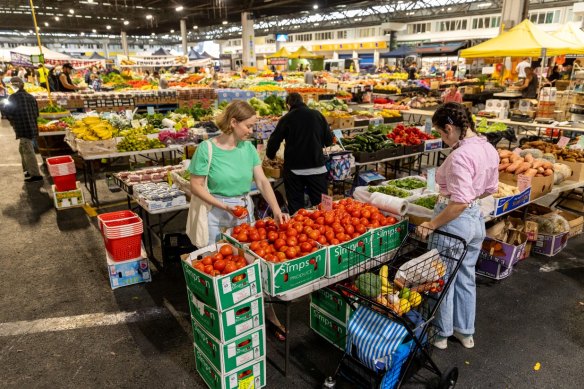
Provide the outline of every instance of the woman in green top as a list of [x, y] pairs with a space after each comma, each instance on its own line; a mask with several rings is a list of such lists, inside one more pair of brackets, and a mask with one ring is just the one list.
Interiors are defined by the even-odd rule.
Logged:
[[[255, 110], [247, 102], [235, 100], [226, 107], [224, 113], [216, 122], [223, 133], [209, 141], [202, 142], [197, 149], [189, 167], [191, 175], [191, 189], [192, 193], [211, 205], [212, 209], [208, 214], [209, 236], [209, 244], [216, 242], [222, 230], [245, 222], [253, 223], [253, 204], [249, 196], [252, 179], [256, 182], [257, 187], [273, 211], [274, 218], [277, 224], [289, 221], [289, 215], [282, 213], [270, 183], [264, 174], [258, 154], [252, 143], [247, 141], [253, 132], [253, 126], [257, 119]], [[276, 336], [281, 340], [285, 339], [286, 330], [279, 321], [271, 305], [265, 310], [268, 321], [275, 329]], [[248, 217], [240, 220], [233, 215], [234, 206], [245, 206], [248, 210]], [[209, 151], [211, 147], [211, 163], [209, 163]]]
[[[202, 142], [197, 149], [189, 167], [191, 175], [191, 189], [193, 194], [212, 206], [211, 210], [208, 215], [209, 223], [209, 244], [216, 242], [222, 229], [233, 227], [244, 222], [253, 222], [253, 204], [249, 197], [252, 180], [256, 182], [257, 187], [273, 211], [275, 221], [279, 224], [288, 220], [289, 216], [282, 213], [270, 183], [264, 174], [258, 154], [251, 142], [247, 142], [253, 131], [253, 126], [257, 119], [255, 110], [247, 102], [236, 100], [229, 104], [216, 123], [223, 133], [209, 141]], [[233, 214], [234, 207], [239, 205], [248, 208], [248, 217], [243, 219], [236, 218]], [[211, 162], [209, 165], [209, 143], [211, 147]]]

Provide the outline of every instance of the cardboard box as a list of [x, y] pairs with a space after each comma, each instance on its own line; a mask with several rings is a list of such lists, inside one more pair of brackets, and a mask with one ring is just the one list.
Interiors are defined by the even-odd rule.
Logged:
[[442, 141], [441, 139], [434, 139], [430, 140], [426, 140], [424, 143], [424, 151], [430, 151], [435, 150], [442, 149], [443, 146]]
[[532, 247], [533, 253], [541, 254], [547, 256], [554, 256], [560, 252], [567, 244], [569, 232], [564, 232], [564, 233], [553, 235], [539, 233], [537, 240]]
[[[549, 175], [551, 176], [533, 177], [531, 181], [531, 188], [530, 201], [533, 201], [538, 198], [541, 197], [550, 192], [553, 186], [554, 179], [553, 175]], [[499, 181], [510, 185], [517, 186], [517, 176], [507, 173], [499, 173]]]
[[264, 292], [271, 296], [277, 296], [289, 291], [308, 285], [324, 277], [326, 272], [327, 256], [327, 252], [326, 248], [322, 248], [305, 256], [277, 263], [260, 259]]
[[[213, 277], [207, 274], [194, 269], [191, 264], [193, 259], [197, 259], [199, 256], [204, 257], [219, 250], [225, 243], [219, 243], [201, 249], [182, 257], [182, 265], [187, 287], [195, 296], [206, 304], [220, 311], [223, 311], [247, 299], [262, 294], [259, 264], [254, 257], [247, 253], [242, 249], [235, 249], [234, 255], [243, 256], [249, 265], [227, 275]], [[236, 282], [234, 279], [240, 278], [239, 276], [244, 276]]]
[[327, 253], [327, 262], [326, 277], [331, 278], [336, 276], [341, 273], [358, 266], [365, 268], [367, 267], [367, 263], [372, 260], [372, 237], [371, 232], [369, 229], [367, 232], [360, 236], [338, 245], [334, 245], [326, 247]]
[[142, 250], [142, 257], [119, 262], [113, 261], [110, 256], [110, 255], [106, 249], [106, 259], [108, 268], [108, 272], [111, 288], [114, 289], [135, 284], [151, 281], [151, 274], [149, 268], [149, 263], [143, 248]]
[[519, 245], [512, 245], [486, 236], [483, 242], [481, 251], [487, 252], [489, 256], [498, 258], [503, 266], [509, 268], [519, 261], [523, 254], [527, 240], [527, 236], [523, 233], [519, 233], [520, 238], [519, 239], [522, 243]]
[[571, 176], [567, 178], [567, 180], [574, 181], [584, 181], [584, 163], [579, 162], [559, 161], [557, 162], [560, 163], [567, 165], [572, 170], [572, 174]]
[[514, 267], [505, 267], [503, 264], [503, 260], [499, 258], [490, 255], [486, 252], [481, 250], [479, 256], [476, 267], [476, 274], [479, 275], [498, 280], [504, 279], [510, 276]]
[[345, 118], [337, 118], [337, 121], [335, 121], [335, 128], [339, 128], [342, 129], [347, 128], [351, 128], [355, 127], [355, 122], [353, 117], [349, 117]]
[[187, 204], [186, 197], [185, 195], [178, 196], [169, 201], [165, 201], [149, 200], [139, 195], [133, 197], [136, 199], [136, 200], [145, 210], [150, 212], [163, 209], [167, 209], [184, 206]]
[[577, 215], [564, 211], [559, 211], [558, 214], [563, 217], [567, 220], [570, 226], [569, 239], [582, 233], [584, 229], [584, 217]]
[[527, 188], [522, 192], [516, 195], [499, 198], [494, 198], [494, 210], [492, 213], [493, 216], [499, 216], [506, 213], [519, 208], [530, 202], [531, 194], [531, 188]]
[[192, 319], [195, 321], [219, 342], [227, 342], [242, 334], [264, 325], [264, 313], [263, 298], [261, 295], [238, 304], [222, 312], [217, 311], [216, 309], [205, 304], [197, 298], [192, 292], [187, 289], [187, 293], [189, 298], [189, 306]]
[[372, 240], [372, 256], [377, 257], [386, 254], [399, 247], [406, 235], [408, 230], [408, 220], [403, 220], [395, 225], [381, 227], [371, 230]]
[[75, 190], [60, 192], [56, 191], [55, 185], [51, 186], [53, 194], [54, 204], [56, 209], [59, 210], [83, 206], [85, 204], [83, 191], [81, 185], [79, 181], [77, 181]]
[[340, 323], [346, 325], [352, 312], [352, 310], [343, 297], [332, 287], [326, 287], [311, 293], [311, 305], [326, 313]]
[[346, 325], [340, 323], [312, 304], [311, 303], [310, 314], [310, 328], [325, 339], [343, 351], [346, 345], [347, 333]]
[[260, 327], [237, 337], [226, 343], [219, 342], [201, 327], [196, 321], [192, 322], [194, 337], [194, 341], [195, 345], [202, 353], [214, 368], [223, 374], [232, 372], [248, 364], [265, 356], [265, 327]]
[[360, 186], [365, 186], [373, 184], [378, 181], [382, 181], [385, 180], [385, 177], [374, 171], [371, 170], [362, 172], [359, 173], [358, 184]]
[[205, 356], [202, 351], [195, 347], [194, 349], [195, 355], [196, 367], [197, 371], [205, 383], [212, 389], [254, 388], [264, 387], [267, 381], [266, 372], [266, 358], [261, 358], [239, 368], [234, 372], [227, 374], [223, 374], [214, 367]]

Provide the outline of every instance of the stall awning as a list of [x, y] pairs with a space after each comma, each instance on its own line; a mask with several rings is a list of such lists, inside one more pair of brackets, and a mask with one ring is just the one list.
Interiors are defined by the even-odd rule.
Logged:
[[403, 45], [389, 52], [380, 54], [380, 58], [400, 58], [405, 57], [416, 54], [415, 49], [414, 47]]
[[457, 53], [459, 49], [460, 49], [466, 45], [466, 42], [447, 42], [449, 43], [433, 44], [428, 44], [420, 46], [414, 48], [416, 54], [420, 56], [428, 56], [437, 55], [450, 54]]

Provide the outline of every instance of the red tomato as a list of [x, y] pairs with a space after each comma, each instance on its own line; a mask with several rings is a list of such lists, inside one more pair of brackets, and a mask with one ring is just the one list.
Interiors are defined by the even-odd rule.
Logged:
[[282, 252], [278, 252], [275, 254], [278, 260], [281, 261], [285, 261], [286, 259], [286, 254]]
[[350, 237], [353, 239], [360, 236], [362, 234], [360, 234], [356, 232]]
[[286, 242], [287, 245], [290, 246], [295, 246], [299, 243], [298, 242], [297, 238], [293, 237], [289, 237]]
[[301, 242], [300, 248], [303, 253], [309, 253], [311, 251], [312, 247], [312, 245], [310, 243], [306, 242], [302, 243]]
[[204, 268], [204, 272], [208, 274], [212, 274], [212, 273], [214, 270], [213, 266], [211, 265], [206, 265]]
[[297, 212], [297, 216], [306, 216], [310, 214], [311, 213], [307, 210], [305, 209], [301, 209]]
[[369, 219], [371, 216], [371, 212], [367, 209], [365, 209], [361, 211], [361, 217]]
[[291, 259], [295, 258], [297, 253], [295, 248], [294, 247], [290, 247], [286, 250], [285, 254], [287, 259]]
[[295, 220], [300, 223], [305, 222], [303, 221], [307, 218], [304, 215], [300, 214], [294, 217]]
[[213, 266], [214, 269], [220, 272], [226, 267], [226, 261], [222, 260], [219, 260], [215, 262]]
[[299, 231], [295, 228], [291, 228], [286, 231], [286, 235], [289, 237], [297, 236]]
[[232, 211], [233, 215], [238, 218], [243, 218], [247, 216], [248, 214], [248, 212], [246, 208], [242, 206], [235, 206]]
[[351, 216], [355, 218], [360, 218], [361, 216], [361, 211], [359, 210], [355, 210], [351, 212]]
[[222, 274], [229, 274], [237, 270], [237, 267], [235, 263], [234, 262], [231, 262], [227, 263], [223, 271], [222, 270]]
[[336, 235], [336, 239], [340, 242], [344, 242], [349, 239], [345, 233], [339, 233], [337, 234]]
[[200, 261], [199, 261], [194, 264], [194, 268], [202, 272], [204, 272], [205, 265]]
[[345, 232], [348, 234], [353, 234], [355, 231], [354, 226], [350, 224], [348, 224], [344, 226]]
[[374, 220], [370, 225], [372, 228], [376, 228], [380, 227], [380, 224], [378, 220]]
[[317, 242], [321, 244], [322, 245], [326, 245], [327, 243], [327, 239], [322, 235], [318, 237]]
[[259, 229], [260, 228], [264, 228], [266, 226], [266, 222], [263, 220], [259, 220], [255, 223], [255, 227]]
[[326, 231], [325, 234], [326, 239], [330, 242], [335, 236], [334, 232], [332, 231]]
[[269, 242], [274, 242], [278, 237], [278, 233], [274, 231], [271, 231], [267, 234], [267, 238]]
[[320, 233], [318, 231], [314, 230], [313, 230], [308, 234], [308, 238], [315, 240], [319, 237]]
[[325, 213], [324, 222], [327, 225], [331, 225], [334, 221], [334, 215], [331, 211]]
[[251, 249], [249, 250], [256, 251], [259, 247], [260, 249], [260, 243], [261, 242], [255, 241], [251, 243], [249, 248]]
[[249, 235], [249, 240], [253, 242], [255, 241], [259, 241], [260, 240], [260, 236], [258, 232], [252, 231]]
[[364, 226], [368, 226], [369, 224], [369, 220], [365, 218], [361, 218], [360, 221], [360, 223], [364, 225]]
[[281, 247], [286, 245], [286, 241], [283, 239], [278, 239], [274, 242], [274, 246], [276, 250], [279, 250]]
[[225, 257], [225, 256], [232, 255], [233, 253], [233, 248], [231, 245], [227, 244], [226, 244], [221, 247], [219, 252]]
[[325, 223], [325, 219], [324, 217], [320, 217], [316, 219], [316, 224], [320, 225], [324, 225]]
[[355, 233], [361, 234], [365, 233], [366, 229], [366, 227], [365, 226], [361, 224], [357, 224], [355, 227]]
[[239, 267], [243, 267], [247, 266], [247, 262], [246, 262], [245, 258], [241, 257], [236, 261], [236, 263]]
[[265, 240], [264, 240], [260, 242], [259, 243], [259, 247], [264, 248], [265, 250], [265, 248], [270, 246], [269, 242]]
[[246, 232], [242, 232], [236, 236], [236, 239], [240, 242], [248, 242], [249, 238], [248, 239], [248, 234]]
[[288, 248], [288, 246], [284, 245], [285, 246], [281, 246], [278, 250], [280, 252], [286, 252], [286, 251]]
[[308, 238], [307, 234], [303, 233], [303, 234], [298, 235], [298, 243], [303, 243], [307, 241], [308, 239]]
[[289, 227], [289, 223], [281, 223], [279, 227], [280, 230], [282, 231], [286, 231]]
[[333, 239], [329, 241], [331, 245], [336, 245], [340, 244], [340, 241], [338, 239], [334, 238]]
[[386, 219], [386, 223], [387, 221], [388, 225], [392, 225], [397, 223], [397, 219], [391, 216], [388, 216]]
[[294, 223], [293, 227], [297, 232], [301, 232], [302, 231], [304, 227], [302, 223]]
[[234, 237], [235, 236], [237, 235], [242, 231], [242, 227], [240, 226], [235, 226], [233, 229], [232, 233]]
[[207, 256], [203, 258], [202, 261], [201, 261], [204, 266], [212, 265], [213, 261], [213, 258], [211, 256]]
[[258, 248], [255, 252], [259, 257], [264, 258], [265, 258], [266, 254], [265, 250], [261, 248]]
[[264, 259], [268, 261], [273, 262], [276, 260], [276, 256], [272, 254], [266, 254], [265, 258]]

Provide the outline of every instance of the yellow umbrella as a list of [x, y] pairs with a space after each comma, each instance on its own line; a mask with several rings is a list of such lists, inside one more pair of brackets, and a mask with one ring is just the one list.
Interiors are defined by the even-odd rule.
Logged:
[[561, 29], [551, 34], [555, 37], [584, 46], [584, 33], [581, 29], [576, 27], [573, 23], [568, 23], [563, 25]]
[[290, 58], [290, 52], [284, 47], [282, 47], [275, 53], [271, 55], [266, 56], [266, 58], [270, 59], [273, 58]]
[[303, 59], [313, 59], [324, 58], [324, 56], [318, 55], [311, 52], [303, 46], [301, 46], [297, 51], [290, 54], [290, 58], [298, 59], [302, 58]]
[[544, 32], [527, 19], [522, 22], [508, 31], [502, 33], [498, 36], [487, 41], [459, 52], [459, 56], [465, 58], [496, 57], [538, 57], [542, 56], [542, 49], [546, 49], [546, 56], [552, 56], [570, 54], [584, 54], [584, 45], [558, 38]]

